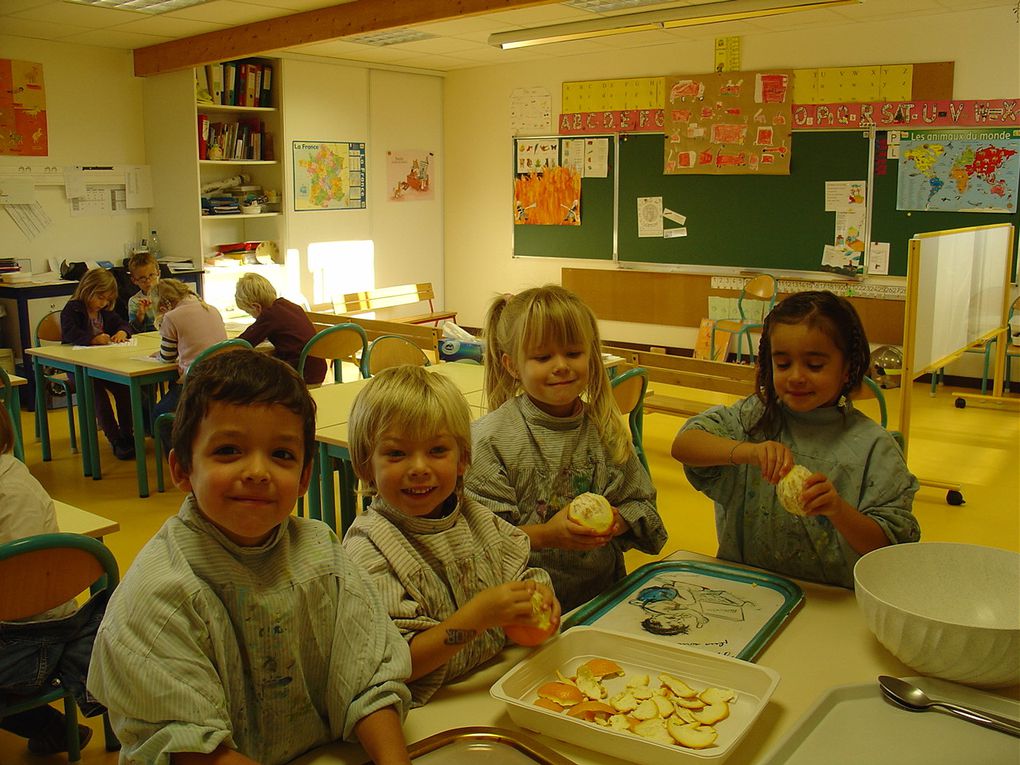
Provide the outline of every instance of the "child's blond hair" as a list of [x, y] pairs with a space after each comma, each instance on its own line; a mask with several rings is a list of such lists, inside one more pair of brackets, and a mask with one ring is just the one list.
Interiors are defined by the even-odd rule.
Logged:
[[[413, 440], [427, 440], [445, 432], [454, 438], [460, 452], [460, 460], [465, 469], [470, 464], [471, 448], [470, 412], [463, 394], [448, 377], [415, 365], [402, 365], [382, 370], [369, 380], [354, 400], [348, 425], [348, 443], [353, 469], [366, 488], [364, 494], [375, 494], [375, 479], [371, 463], [374, 445], [388, 432]], [[462, 484], [458, 480], [458, 492]]]
[[157, 267], [157, 277], [158, 275], [158, 262], [155, 256], [151, 252], [145, 251], [143, 252], [136, 252], [132, 254], [128, 262], [128, 272], [133, 275], [136, 270], [142, 267], [151, 265]]
[[209, 311], [209, 306], [193, 291], [189, 285], [178, 279], [169, 278], [160, 280], [156, 287], [158, 299], [158, 308], [161, 314], [171, 310], [188, 297], [192, 297], [202, 304], [205, 309]]
[[263, 309], [268, 308], [278, 297], [275, 289], [270, 281], [260, 274], [254, 273], [246, 273], [238, 280], [235, 289], [235, 302], [238, 308], [250, 314], [256, 305]]
[[600, 337], [596, 319], [590, 308], [573, 293], [558, 285], [547, 285], [528, 289], [516, 295], [501, 295], [494, 300], [487, 314], [484, 331], [486, 343], [485, 364], [485, 392], [490, 412], [523, 391], [519, 379], [503, 366], [502, 356], [508, 356], [514, 368], [521, 370], [531, 349], [553, 344], [561, 346], [582, 345], [589, 353], [588, 384], [584, 393], [590, 416], [602, 437], [614, 462], [621, 464], [627, 461], [633, 448], [629, 434], [623, 424], [602, 359]]
[[86, 303], [98, 295], [109, 294], [110, 298], [104, 307], [108, 310], [113, 309], [118, 293], [118, 286], [115, 278], [108, 270], [101, 268], [94, 268], [87, 271], [80, 280], [72, 296], [72, 300], [80, 300]]

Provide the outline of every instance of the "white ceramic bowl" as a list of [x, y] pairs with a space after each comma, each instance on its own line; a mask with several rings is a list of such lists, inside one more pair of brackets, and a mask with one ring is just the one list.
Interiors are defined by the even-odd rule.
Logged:
[[251, 203], [249, 204], [241, 204], [240, 207], [242, 213], [251, 215], [258, 214], [262, 213], [262, 205], [259, 203]]
[[918, 672], [956, 682], [983, 687], [1003, 687], [1020, 683], [1020, 554], [991, 547], [952, 543], [933, 542], [890, 545], [867, 554], [857, 562], [854, 572], [856, 598], [870, 628], [882, 644], [902, 662]]

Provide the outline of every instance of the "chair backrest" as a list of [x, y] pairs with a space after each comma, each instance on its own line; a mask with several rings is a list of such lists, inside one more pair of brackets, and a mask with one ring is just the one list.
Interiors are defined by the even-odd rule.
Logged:
[[874, 397], [878, 402], [880, 418], [880, 423], [883, 428], [887, 428], [888, 416], [886, 403], [884, 393], [878, 383], [870, 377], [864, 376], [862, 387], [851, 393], [851, 398], [855, 400], [871, 398]]
[[752, 319], [760, 323], [775, 304], [777, 295], [777, 283], [774, 276], [767, 274], [761, 274], [747, 281], [738, 300], [738, 309], [742, 319]]
[[361, 374], [361, 363], [367, 352], [367, 336], [363, 328], [355, 323], [346, 322], [325, 328], [314, 335], [306, 344], [300, 355], [297, 372], [303, 376], [305, 361], [309, 356], [333, 362], [334, 380], [342, 383], [341, 363], [346, 361], [355, 365]]
[[363, 377], [370, 377], [382, 370], [390, 367], [402, 365], [429, 366], [430, 361], [424, 352], [415, 344], [406, 338], [398, 335], [383, 335], [373, 340], [369, 345], [363, 357], [362, 370]]
[[15, 395], [12, 388], [10, 377], [4, 368], [0, 366], [0, 404], [6, 405], [10, 395]]
[[189, 371], [205, 359], [223, 352], [235, 350], [242, 348], [252, 349], [251, 344], [247, 341], [240, 338], [232, 338], [215, 343], [197, 355], [189, 368]]
[[84, 535], [64, 533], [54, 533], [31, 536], [0, 545], [0, 582], [4, 583], [0, 590], [0, 620], [9, 621], [21, 619], [42, 613], [69, 601], [81, 593], [102, 583], [111, 592], [119, 582], [119, 570], [114, 556], [102, 542]]
[[648, 370], [642, 367], [634, 367], [622, 373], [611, 380], [612, 391], [617, 404], [622, 414], [628, 415], [628, 423], [636, 453], [645, 469], [651, 475], [643, 447], [643, 403], [648, 383]]
[[61, 311], [53, 311], [42, 317], [36, 328], [36, 347], [48, 343], [56, 343], [58, 344], [62, 342], [62, 330], [60, 320]]

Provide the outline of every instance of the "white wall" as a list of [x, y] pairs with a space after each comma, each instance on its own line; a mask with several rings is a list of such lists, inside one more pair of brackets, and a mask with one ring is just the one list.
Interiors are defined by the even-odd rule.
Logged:
[[[710, 72], [713, 60], [713, 38], [631, 50], [617, 55], [580, 55], [533, 63], [512, 64], [451, 72], [446, 81], [446, 305], [458, 309], [461, 324], [480, 327], [489, 302], [496, 293], [559, 280], [562, 267], [612, 268], [614, 264], [587, 260], [512, 258], [510, 93], [517, 87], [545, 87], [552, 95], [552, 114], [558, 114], [562, 82], [568, 81]], [[967, 99], [1017, 97], [1020, 93], [1020, 28], [1010, 7], [1002, 7], [919, 18], [906, 13], [887, 21], [830, 28], [811, 27], [810, 32], [741, 34], [743, 68], [748, 70], [955, 60], [954, 98]], [[693, 347], [694, 330], [631, 323], [603, 322], [603, 337], [615, 340]], [[739, 34], [721, 29], [716, 34]]]
[[[0, 36], [0, 57], [42, 63], [46, 95], [49, 153], [47, 157], [24, 157], [0, 156], [0, 168], [28, 164], [43, 166], [145, 164], [145, 147], [141, 122], [142, 80], [133, 76], [132, 51], [126, 51]], [[7, 213], [0, 211], [0, 240], [4, 257], [31, 258], [34, 271], [44, 270], [47, 257], [70, 260], [123, 258], [125, 244], [148, 231], [149, 213], [147, 209], [105, 216], [72, 217], [62, 186], [37, 187], [37, 197], [53, 224], [33, 240], [24, 235]]]

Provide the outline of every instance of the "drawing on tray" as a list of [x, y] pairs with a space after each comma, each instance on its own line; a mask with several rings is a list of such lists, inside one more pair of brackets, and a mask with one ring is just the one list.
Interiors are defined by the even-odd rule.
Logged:
[[714, 589], [676, 579], [662, 577], [653, 586], [646, 586], [639, 590], [628, 603], [641, 609], [645, 614], [641, 621], [641, 629], [655, 635], [691, 635], [692, 631], [703, 628], [712, 620], [723, 620], [742, 623], [745, 619], [744, 606], [756, 606], [753, 602], [722, 589]]

